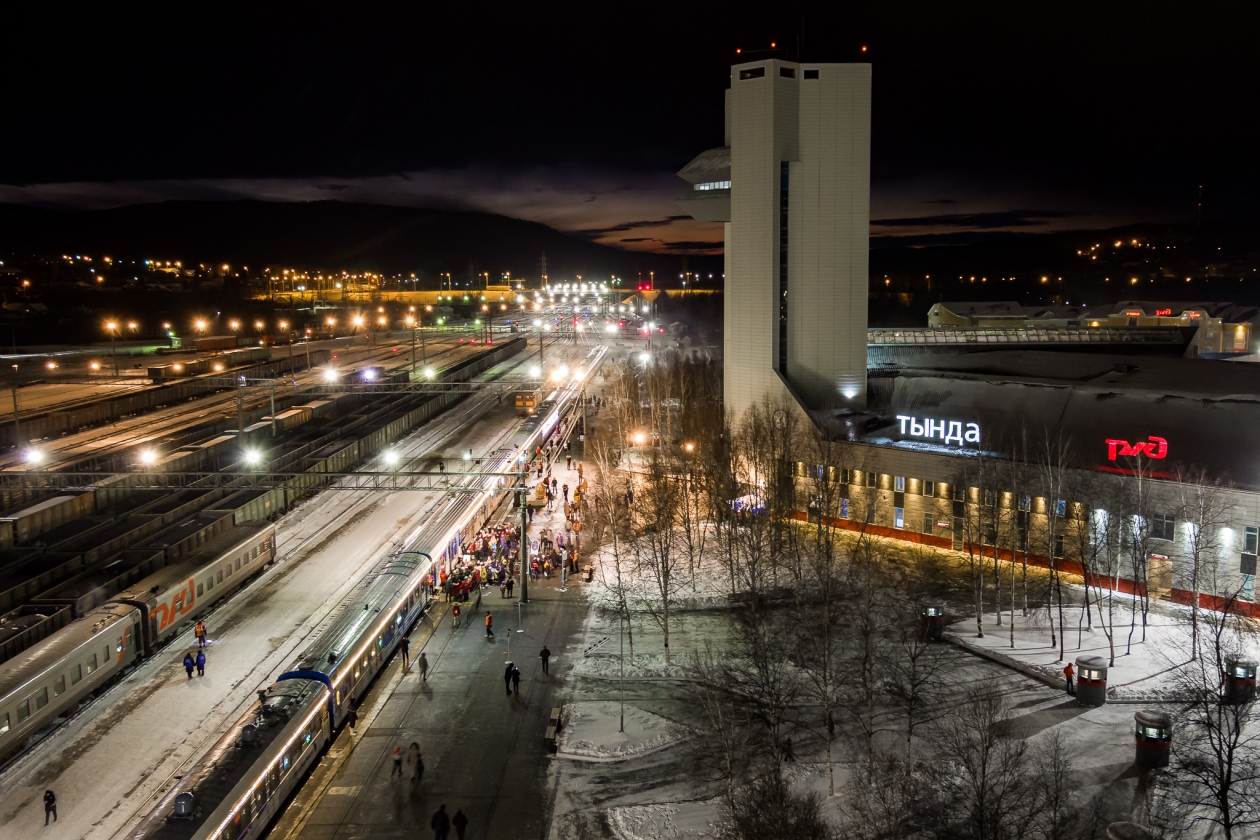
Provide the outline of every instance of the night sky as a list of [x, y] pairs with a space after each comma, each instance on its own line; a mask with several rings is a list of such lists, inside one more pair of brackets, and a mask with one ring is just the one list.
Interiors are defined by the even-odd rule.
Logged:
[[501, 212], [633, 248], [663, 251], [712, 250], [721, 228], [680, 219], [672, 198], [683, 186], [672, 174], [697, 153], [722, 141], [722, 94], [737, 46], [747, 54], [777, 41], [780, 57], [824, 61], [870, 61], [874, 66], [872, 235], [914, 242], [964, 241], [1005, 231], [1031, 232], [1106, 227], [1140, 221], [1193, 223], [1199, 184], [1204, 188], [1206, 219], [1252, 221], [1260, 188], [1260, 15], [1250, 3], [1043, 3], [1036, 13], [1017, 3], [673, 3], [656, 4], [421, 3], [376, 12], [360, 4], [303, 5], [282, 12], [260, 2], [237, 15], [215, 7], [134, 9], [122, 3], [63, 11], [48, 3], [7, 10], [3, 51], [3, 152], [0, 156], [0, 201], [70, 208], [104, 207], [171, 198], [336, 199]]

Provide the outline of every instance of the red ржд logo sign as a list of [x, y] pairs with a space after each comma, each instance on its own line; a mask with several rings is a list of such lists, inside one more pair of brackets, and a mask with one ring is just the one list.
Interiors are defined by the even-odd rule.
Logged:
[[1118, 456], [1130, 457], [1144, 455], [1153, 459], [1163, 459], [1167, 456], [1168, 444], [1165, 438], [1153, 436], [1149, 436], [1147, 441], [1141, 441], [1131, 444], [1127, 441], [1115, 439], [1106, 439], [1109, 460], [1116, 461]]

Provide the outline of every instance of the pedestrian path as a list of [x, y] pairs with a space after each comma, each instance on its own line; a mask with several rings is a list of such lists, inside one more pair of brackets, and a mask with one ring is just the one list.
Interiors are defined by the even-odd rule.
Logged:
[[[516, 600], [501, 599], [496, 587], [484, 589], [481, 610], [475, 615], [468, 609], [459, 629], [453, 628], [448, 604], [440, 603], [411, 632], [411, 668], [404, 672], [400, 656], [390, 663], [360, 707], [356, 731], [342, 733], [272, 830], [272, 840], [429, 837], [431, 816], [444, 803], [449, 817], [461, 808], [469, 821], [467, 839], [541, 837], [547, 823], [551, 793], [546, 788], [548, 750], [544, 740], [552, 708], [561, 705], [565, 681], [574, 666], [552, 654], [549, 673], [544, 675], [539, 654], [543, 647], [562, 652], [580, 632], [586, 609], [585, 599], [573, 581], [565, 592], [558, 576], [529, 582], [529, 602], [516, 609]], [[425, 769], [421, 780], [413, 783], [405, 760], [402, 777], [394, 773], [393, 749], [400, 747], [405, 757], [411, 742], [419, 743]], [[563, 528], [563, 512], [548, 516], [536, 515], [528, 533], [532, 542], [542, 528]], [[509, 661], [521, 670], [520, 695], [505, 693], [504, 672]], [[486, 637], [483, 618], [487, 609], [494, 614], [494, 638]], [[423, 651], [429, 662], [428, 680], [423, 680], [415, 661]], [[563, 457], [555, 470], [557, 477], [566, 473]]]

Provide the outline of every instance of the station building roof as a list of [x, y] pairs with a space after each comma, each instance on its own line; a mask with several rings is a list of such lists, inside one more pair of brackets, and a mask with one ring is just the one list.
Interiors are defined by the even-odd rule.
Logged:
[[[1110, 354], [1069, 354], [1033, 351], [997, 351], [966, 355], [923, 357], [910, 366], [872, 371], [869, 386], [870, 412], [861, 436], [870, 442], [912, 448], [929, 445], [936, 450], [1011, 452], [1026, 438], [1031, 444], [1047, 435], [1067, 441], [1078, 467], [1126, 472], [1142, 462], [1150, 473], [1167, 477], [1184, 468], [1203, 467], [1211, 474], [1250, 488], [1260, 488], [1260, 366], [1234, 362]], [[946, 435], [971, 429], [974, 423], [979, 441], [945, 440]]]

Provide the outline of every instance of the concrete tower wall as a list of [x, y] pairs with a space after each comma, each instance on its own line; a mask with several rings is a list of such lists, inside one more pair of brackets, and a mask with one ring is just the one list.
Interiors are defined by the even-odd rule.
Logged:
[[867, 349], [871, 82], [871, 65], [804, 65], [800, 72], [815, 70], [819, 78], [800, 80], [799, 157], [790, 168], [788, 319], [789, 353], [786, 375], [793, 389], [810, 407], [859, 406], [865, 404]]
[[[724, 404], [738, 416], [766, 396], [777, 399], [791, 392], [809, 408], [864, 405], [866, 374], [866, 320], [869, 190], [870, 65], [801, 65], [772, 60], [733, 66], [727, 118], [730, 128], [731, 218], [726, 237]], [[815, 71], [818, 78], [804, 79], [803, 70]], [[780, 222], [787, 218], [786, 239]]]

